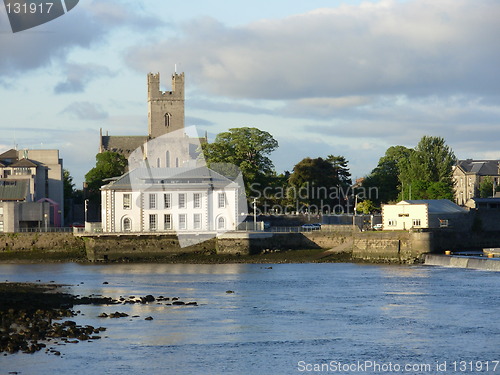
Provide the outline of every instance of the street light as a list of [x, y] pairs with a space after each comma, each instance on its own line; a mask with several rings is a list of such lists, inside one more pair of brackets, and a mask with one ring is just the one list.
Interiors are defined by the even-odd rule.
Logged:
[[257, 224], [256, 211], [256, 198], [253, 199], [253, 200], [254, 218], [254, 231], [258, 230], [256, 228]]

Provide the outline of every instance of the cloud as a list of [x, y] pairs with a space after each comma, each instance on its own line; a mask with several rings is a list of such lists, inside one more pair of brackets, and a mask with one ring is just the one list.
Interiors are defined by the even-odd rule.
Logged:
[[65, 68], [65, 79], [57, 84], [54, 88], [54, 93], [58, 94], [73, 93], [79, 93], [84, 91], [87, 84], [96, 79], [103, 76], [113, 76], [114, 74], [107, 67], [95, 64], [67, 64]]
[[108, 118], [108, 114], [99, 104], [87, 102], [74, 102], [65, 108], [61, 113], [68, 113], [81, 120], [102, 120]]
[[[105, 3], [98, 1], [93, 1], [86, 3], [81, 3], [70, 12], [52, 21], [33, 29], [13, 34], [10, 29], [4, 9], [0, 10], [0, 50], [2, 54], [0, 61], [0, 82], [5, 83], [10, 78], [48, 65], [55, 60], [62, 59], [74, 48], [89, 48], [98, 43], [103, 43], [110, 34], [118, 28], [125, 27], [130, 27], [141, 30], [141, 32], [151, 30], [163, 24], [159, 19], [148, 16], [135, 11], [136, 7], [113, 0]], [[68, 82], [59, 83], [59, 90], [82, 90], [83, 82]]]
[[214, 122], [204, 119], [196, 117], [188, 116], [186, 116], [185, 121], [186, 126], [210, 126], [214, 125]]
[[162, 68], [181, 62], [193, 81], [209, 91], [223, 96], [245, 98], [292, 99], [361, 96], [378, 94], [391, 95], [403, 93], [407, 95], [449, 95], [455, 93], [485, 95], [496, 93], [500, 80], [496, 63], [500, 57], [500, 46], [495, 39], [500, 33], [500, 3], [488, 0], [420, 0], [405, 2], [385, 1], [317, 10], [308, 13], [275, 20], [265, 20], [239, 27], [229, 27], [213, 19], [203, 18], [181, 25], [180, 36], [168, 38], [155, 46], [141, 45], [130, 50], [127, 59], [130, 65], [142, 71]]

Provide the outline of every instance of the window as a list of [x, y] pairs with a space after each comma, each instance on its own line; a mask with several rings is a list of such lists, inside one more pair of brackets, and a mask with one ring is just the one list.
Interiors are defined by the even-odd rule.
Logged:
[[179, 228], [180, 230], [184, 230], [187, 229], [187, 215], [185, 214], [180, 214], [179, 217]]
[[413, 219], [413, 226], [416, 227], [420, 227], [421, 225], [421, 220], [419, 219]]
[[397, 221], [393, 220], [389, 220], [388, 222], [388, 226], [397, 226]]
[[3, 207], [0, 207], [0, 215], [3, 215]]
[[199, 193], [194, 193], [193, 198], [193, 208], [201, 208], [201, 194]]
[[180, 193], [178, 196], [178, 207], [181, 208], [185, 208], [186, 206], [186, 194], [184, 193]]
[[202, 215], [200, 214], [194, 214], [194, 223], [193, 225], [194, 229], [201, 229], [202, 225], [201, 224]]
[[2, 221], [0, 221], [0, 232], [3, 232], [4, 230], [4, 222]]
[[218, 196], [218, 208], [225, 208], [225, 193], [219, 193]]
[[131, 194], [124, 194], [123, 197], [123, 209], [131, 209]]
[[166, 151], [166, 165], [165, 163], [166, 168], [170, 168], [170, 151]]
[[156, 209], [156, 194], [149, 194], [149, 209]]
[[165, 214], [164, 217], [164, 230], [171, 230], [172, 228], [172, 218], [171, 214]]
[[225, 229], [225, 218], [223, 217], [219, 217], [217, 221], [217, 229], [220, 230]]
[[123, 223], [123, 230], [124, 232], [128, 232], [131, 231], [131, 219], [129, 218], [124, 218]]
[[440, 222], [440, 226], [441, 228], [446, 227], [450, 226], [449, 225], [449, 220], [445, 219], [440, 219], [439, 222]]
[[157, 215], [155, 214], [150, 214], [149, 217], [149, 230], [152, 231], [156, 231], [157, 229]]
[[165, 195], [164, 193], [164, 208], [166, 209], [170, 209], [171, 207], [171, 203], [172, 197], [170, 193], [166, 193]]
[[164, 116], [164, 121], [165, 127], [169, 127], [171, 123], [171, 115], [170, 113], [166, 113]]

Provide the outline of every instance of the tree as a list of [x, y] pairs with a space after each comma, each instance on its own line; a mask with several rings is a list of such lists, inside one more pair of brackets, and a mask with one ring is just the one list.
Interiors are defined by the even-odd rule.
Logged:
[[486, 198], [490, 197], [494, 195], [493, 190], [493, 181], [491, 177], [487, 175], [481, 182], [479, 186], [479, 191], [481, 199], [482, 198]]
[[124, 174], [127, 166], [127, 159], [121, 154], [115, 152], [107, 151], [106, 152], [100, 153], [96, 155], [96, 166], [89, 171], [85, 176], [88, 192], [88, 198], [95, 203], [99, 202], [100, 192], [100, 188], [104, 184], [103, 180], [114, 177], [120, 176]]
[[[399, 163], [400, 170], [399, 179], [402, 185], [405, 190], [411, 186], [411, 195], [412, 199], [453, 199], [454, 193], [454, 186], [452, 174], [452, 167], [456, 162], [456, 158], [451, 148], [445, 144], [445, 140], [440, 137], [424, 136], [420, 141], [416, 147], [410, 154], [408, 158]], [[441, 184], [432, 186], [435, 183]], [[431, 191], [428, 190], [432, 187]]]
[[338, 181], [339, 185], [345, 188], [349, 187], [352, 184], [351, 175], [347, 166], [348, 162], [345, 158], [346, 157], [340, 156], [328, 155], [326, 161], [333, 165], [334, 170], [334, 174]]
[[63, 189], [64, 199], [70, 199], [73, 197], [74, 189], [73, 177], [71, 176], [69, 171], [65, 168], [63, 171]]
[[363, 200], [365, 201], [358, 202], [356, 207], [356, 211], [365, 214], [369, 214], [375, 210], [377, 208], [371, 200]]
[[270, 133], [254, 128], [244, 127], [242, 128], [232, 128], [227, 132], [219, 133], [213, 143], [205, 143], [201, 145], [204, 156], [208, 166], [214, 163], [228, 163], [236, 165], [242, 172], [247, 190], [250, 185], [254, 183], [260, 184], [263, 189], [267, 181], [271, 176], [275, 175], [274, 166], [268, 155], [278, 148], [278, 143]]
[[391, 146], [386, 151], [385, 155], [379, 159], [378, 165], [372, 171], [365, 179], [362, 186], [367, 190], [373, 187], [377, 188], [378, 193], [376, 197], [371, 196], [370, 198], [378, 204], [383, 203], [388, 203], [397, 200], [401, 187], [399, 178], [400, 172], [400, 164], [405, 162], [409, 157], [412, 151], [412, 150], [402, 146]]
[[[333, 207], [344, 203], [344, 195], [347, 191], [343, 189], [343, 184], [347, 183], [345, 176], [350, 175], [347, 168], [345, 158], [339, 157], [343, 165], [339, 169], [339, 165], [334, 166], [332, 162], [320, 157], [314, 159], [307, 157], [302, 160], [294, 166], [293, 171], [288, 180], [289, 184], [295, 193], [295, 198], [299, 200], [303, 204], [307, 206], [316, 206], [319, 210], [323, 211], [323, 207], [327, 208], [329, 212], [333, 212]], [[339, 178], [339, 170], [343, 171]]]

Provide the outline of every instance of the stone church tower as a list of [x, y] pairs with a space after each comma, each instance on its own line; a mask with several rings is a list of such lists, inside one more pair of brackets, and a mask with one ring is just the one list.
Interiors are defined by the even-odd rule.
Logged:
[[160, 74], [149, 73], [147, 77], [148, 83], [148, 123], [149, 137], [154, 138], [178, 130], [184, 129], [184, 77], [184, 73], [179, 74], [175, 73], [172, 76], [172, 91], [168, 91], [164, 92], [160, 90]]

